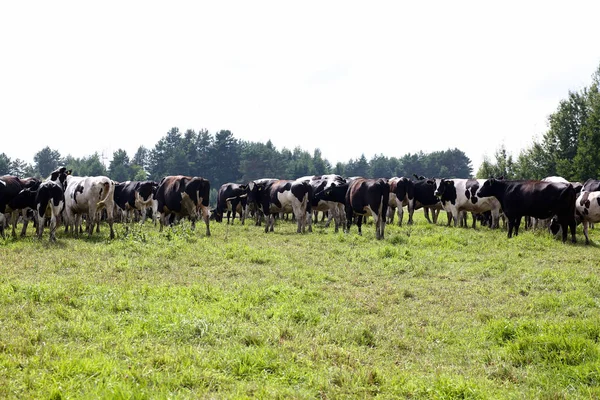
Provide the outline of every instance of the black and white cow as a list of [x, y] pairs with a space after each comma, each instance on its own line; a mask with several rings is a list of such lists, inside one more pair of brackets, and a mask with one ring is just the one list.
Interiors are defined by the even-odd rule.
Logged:
[[576, 211], [578, 219], [580, 219], [583, 225], [583, 230], [586, 241], [586, 244], [589, 244], [588, 230], [590, 223], [595, 223], [600, 222], [600, 191], [586, 192], [581, 192], [576, 201]]
[[390, 188], [388, 182], [384, 179], [374, 179], [356, 178], [349, 183], [346, 195], [346, 213], [347, 223], [346, 232], [349, 231], [353, 215], [358, 214], [357, 223], [359, 235], [362, 235], [361, 227], [363, 216], [370, 214], [373, 216], [376, 228], [376, 238], [379, 240], [384, 239], [384, 234], [386, 219], [386, 213], [388, 208]]
[[[411, 216], [414, 212], [415, 201], [414, 194], [414, 184], [409, 178], [403, 177], [393, 177], [388, 180], [390, 188], [390, 196], [388, 204], [388, 223], [393, 223], [396, 208], [397, 209], [398, 217], [398, 226], [402, 225], [404, 211], [403, 210], [403, 206], [408, 206], [409, 215]], [[412, 224], [412, 218], [409, 218], [408, 225]]]
[[[441, 202], [439, 200], [434, 194], [435, 190], [434, 181], [422, 176], [417, 176], [415, 173], [415, 181], [413, 181], [414, 201], [414, 207], [412, 213], [409, 207], [409, 224], [413, 224], [413, 211], [422, 208], [424, 209], [424, 216], [429, 223], [436, 223], [439, 213], [442, 208]], [[429, 211], [432, 211], [432, 221], [429, 216]]]
[[176, 176], [168, 176], [162, 179], [156, 191], [157, 208], [158, 218], [160, 222], [160, 231], [163, 231], [163, 226], [169, 224], [169, 217], [172, 215], [179, 217], [189, 217], [192, 222], [192, 229], [195, 229], [195, 222], [200, 212], [206, 225], [206, 235], [210, 236], [209, 220], [210, 216], [209, 206], [210, 184], [208, 180], [201, 177], [194, 177], [178, 175]]
[[492, 218], [492, 228], [498, 228], [500, 209], [500, 202], [494, 197], [478, 197], [477, 192], [486, 180], [482, 179], [436, 179], [434, 195], [440, 199], [442, 206], [452, 217], [454, 221], [454, 226], [458, 225], [459, 220], [464, 214], [465, 224], [466, 228], [466, 212], [471, 212], [473, 217], [472, 227], [476, 228], [476, 214], [481, 214], [490, 211]]
[[153, 194], [158, 186], [158, 183], [153, 181], [147, 180], [149, 181], [128, 181], [116, 184], [114, 195], [115, 204], [123, 211], [125, 223], [128, 221], [129, 213], [131, 211], [140, 211], [143, 217], [142, 224], [145, 220], [146, 210], [153, 206], [153, 202], [154, 198]]
[[508, 238], [512, 237], [513, 229], [516, 237], [523, 216], [531, 216], [537, 218], [550, 218], [554, 216], [562, 229], [562, 239], [564, 243], [567, 238], [567, 228], [571, 228], [572, 242], [576, 242], [575, 233], [576, 224], [575, 219], [575, 190], [571, 184], [536, 181], [517, 181], [489, 179], [481, 186], [477, 193], [477, 197], [488, 197], [493, 196], [497, 198], [508, 221]]
[[309, 231], [312, 231], [311, 221], [312, 217], [311, 203], [313, 194], [311, 185], [305, 181], [299, 180], [276, 180], [263, 183], [250, 182], [248, 185], [248, 202], [254, 204], [264, 213], [266, 221], [265, 228], [265, 232], [274, 231], [274, 224], [275, 214], [293, 212], [297, 222], [297, 233], [304, 233], [307, 227]]
[[313, 198], [311, 206], [313, 211], [320, 211], [328, 214], [328, 220], [325, 225], [325, 228], [329, 226], [332, 219], [334, 220], [335, 226], [335, 232], [338, 232], [340, 226], [344, 227], [345, 221], [345, 212], [343, 203], [323, 200], [322, 198], [316, 198], [315, 196], [320, 192], [327, 189], [345, 184], [347, 180], [339, 175], [329, 174], [330, 175], [308, 176], [297, 179], [311, 184], [313, 191]]
[[36, 213], [38, 218], [38, 238], [42, 239], [46, 218], [50, 218], [50, 232], [49, 241], [56, 241], [55, 233], [57, 226], [60, 222], [61, 214], [66, 206], [65, 192], [67, 185], [68, 176], [71, 174], [71, 170], [67, 170], [64, 166], [52, 172], [48, 179], [41, 183], [36, 193], [35, 204]]
[[114, 218], [114, 199], [115, 183], [109, 178], [105, 176], [83, 177], [68, 175], [66, 181], [67, 184], [65, 192], [65, 225], [70, 226], [75, 236], [78, 236], [81, 223], [81, 219], [84, 213], [87, 217], [86, 231], [91, 237], [95, 225], [100, 222], [100, 214], [103, 209], [106, 209], [107, 219], [110, 229], [110, 239], [114, 238], [113, 220]]
[[243, 185], [235, 183], [225, 183], [220, 188], [217, 195], [217, 205], [215, 211], [215, 219], [217, 222], [221, 222], [226, 211], [227, 223], [229, 225], [232, 212], [233, 214], [231, 222], [232, 224], [235, 220], [236, 212], [240, 214], [241, 225], [243, 225], [245, 221], [245, 211], [247, 203], [247, 197], [248, 189], [247, 185]]
[[[249, 182], [246, 186], [248, 187], [246, 196], [247, 198], [246, 207], [244, 211], [244, 218], [247, 218], [249, 216], [253, 216], [255, 220], [255, 225], [260, 227], [264, 216], [262, 211], [262, 207], [257, 201], [257, 188], [262, 187], [273, 182], [277, 181], [277, 179], [271, 178], [262, 178]], [[251, 191], [250, 187], [255, 188]]]

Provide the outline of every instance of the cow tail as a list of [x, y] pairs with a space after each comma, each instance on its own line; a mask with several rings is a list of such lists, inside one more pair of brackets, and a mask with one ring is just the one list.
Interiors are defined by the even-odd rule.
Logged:
[[104, 197], [96, 204], [97, 210], [104, 208], [105, 204], [105, 203], [108, 199], [109, 195], [111, 192], [110, 188], [111, 184], [111, 182], [105, 182], [101, 183], [103, 185], [102, 192], [102, 193]]

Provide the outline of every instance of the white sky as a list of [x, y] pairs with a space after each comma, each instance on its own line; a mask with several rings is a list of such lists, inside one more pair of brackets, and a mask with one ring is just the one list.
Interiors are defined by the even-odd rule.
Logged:
[[0, 7], [0, 152], [32, 163], [33, 155], [47, 145], [65, 155], [80, 157], [103, 151], [109, 156], [121, 147], [132, 156], [140, 144], [150, 148], [172, 127], [232, 131], [236, 138], [265, 142], [270, 138], [278, 149], [299, 147], [312, 152], [317, 146], [332, 163], [375, 154], [398, 157], [410, 152], [443, 150], [456, 147], [464, 151], [477, 169], [485, 154], [491, 156], [502, 143], [515, 155], [545, 132], [547, 117], [570, 91], [591, 85], [591, 76], [600, 64], [600, 1], [409, 1], [303, 1], [299, 2], [225, 1], [99, 1], [3, 1]]

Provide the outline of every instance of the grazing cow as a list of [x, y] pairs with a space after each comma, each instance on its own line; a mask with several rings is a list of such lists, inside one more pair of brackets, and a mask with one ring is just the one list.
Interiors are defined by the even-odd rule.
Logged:
[[125, 223], [128, 221], [129, 212], [137, 210], [141, 212], [144, 217], [142, 223], [145, 221], [146, 209], [153, 206], [153, 202], [154, 198], [153, 194], [159, 183], [152, 181], [126, 181], [115, 185], [114, 199], [117, 206], [122, 210], [123, 210]]
[[480, 188], [477, 193], [477, 197], [488, 197], [493, 196], [497, 198], [501, 205], [502, 209], [508, 220], [508, 237], [512, 238], [513, 228], [516, 236], [523, 216], [531, 216], [537, 218], [549, 218], [556, 215], [556, 221], [562, 228], [562, 239], [564, 243], [567, 238], [567, 228], [571, 228], [572, 241], [576, 242], [575, 233], [575, 190], [571, 184], [535, 181], [515, 181], [488, 179]]
[[160, 231], [162, 232], [163, 226], [170, 223], [169, 216], [175, 216], [180, 218], [188, 216], [192, 222], [192, 229], [195, 229], [195, 222], [200, 211], [206, 226], [206, 236], [210, 236], [209, 220], [210, 216], [209, 206], [210, 185], [209, 181], [201, 177], [193, 177], [179, 175], [175, 176], [168, 176], [162, 179], [156, 191], [157, 208], [158, 218], [160, 222]]
[[[404, 212], [402, 207], [408, 206], [409, 215], [414, 214], [414, 184], [409, 178], [403, 177], [393, 177], [388, 180], [390, 188], [390, 196], [388, 206], [388, 223], [393, 223], [395, 213], [395, 209], [397, 209], [398, 217], [398, 225], [401, 226]], [[412, 224], [412, 218], [410, 218], [408, 224]]]
[[110, 229], [110, 239], [114, 238], [113, 220], [114, 218], [114, 199], [115, 183], [109, 178], [105, 176], [85, 177], [76, 177], [68, 174], [66, 181], [65, 200], [65, 225], [70, 226], [75, 236], [78, 236], [80, 228], [82, 215], [86, 213], [87, 217], [86, 231], [91, 237], [95, 225], [100, 222], [100, 213], [105, 208]]
[[583, 225], [583, 230], [586, 241], [586, 244], [589, 244], [588, 228], [590, 223], [595, 223], [600, 222], [600, 191], [595, 191], [591, 192], [582, 192], [576, 200], [576, 210], [577, 216], [581, 221]]
[[318, 199], [315, 197], [317, 193], [330, 188], [342, 185], [346, 183], [346, 179], [338, 175], [332, 174], [327, 175], [317, 176], [308, 176], [300, 178], [297, 180], [307, 182], [313, 187], [313, 199], [311, 203], [312, 209], [316, 212], [321, 211], [323, 214], [328, 213], [328, 221], [326, 222], [325, 227], [329, 226], [332, 219], [334, 220], [335, 226], [335, 232], [338, 232], [340, 226], [344, 227], [345, 221], [345, 215], [344, 204], [339, 202], [322, 200], [322, 198]]
[[217, 206], [215, 210], [215, 220], [218, 222], [222, 222], [225, 211], [227, 216], [227, 224], [229, 224], [231, 215], [233, 212], [233, 217], [231, 223], [233, 224], [237, 212], [239, 212], [242, 226], [245, 221], [245, 214], [244, 210], [246, 209], [247, 201], [247, 185], [242, 185], [234, 183], [226, 183], [221, 186], [217, 195]]
[[312, 231], [311, 221], [312, 217], [311, 203], [313, 194], [311, 185], [305, 181], [299, 180], [276, 180], [263, 183], [250, 182], [248, 185], [248, 199], [249, 203], [253, 203], [264, 213], [266, 221], [265, 232], [274, 231], [274, 224], [275, 214], [283, 212], [293, 212], [297, 222], [297, 233], [304, 233], [308, 225], [309, 232]]
[[[438, 198], [434, 195], [435, 190], [434, 181], [433, 181], [422, 176], [417, 176], [415, 173], [414, 177], [417, 179], [413, 182], [414, 200], [414, 207], [412, 213], [409, 207], [409, 224], [413, 224], [413, 216], [414, 210], [418, 210], [421, 206], [424, 210], [424, 215], [427, 221], [436, 224], [439, 212], [442, 208], [442, 205]], [[429, 216], [430, 209], [432, 213], [433, 222], [432, 221]]]
[[376, 238], [379, 240], [384, 239], [384, 234], [386, 219], [386, 214], [388, 206], [390, 189], [388, 182], [384, 179], [374, 179], [356, 178], [349, 183], [346, 195], [346, 211], [347, 225], [346, 232], [348, 232], [351, 224], [352, 218], [354, 214], [358, 214], [357, 223], [359, 235], [362, 235], [361, 227], [363, 216], [370, 214], [373, 216], [376, 228]]
[[[17, 207], [13, 202], [14, 198], [18, 195], [21, 190], [39, 184], [39, 180], [32, 178], [21, 179], [15, 176], [8, 175], [0, 176], [0, 234], [3, 238], [5, 236], [4, 231], [6, 223], [5, 213], [11, 213], [12, 237], [16, 236], [16, 228], [18, 217], [19, 208], [12, 208]], [[25, 213], [24, 216], [26, 218]]]
[[472, 179], [436, 179], [434, 195], [440, 199], [442, 206], [452, 217], [454, 221], [454, 226], [457, 226], [460, 218], [464, 213], [464, 225], [466, 228], [466, 212], [471, 212], [473, 217], [472, 227], [476, 228], [476, 219], [475, 215], [491, 211], [492, 222], [491, 227], [494, 228], [498, 227], [500, 208], [500, 202], [494, 197], [479, 197], [477, 194], [478, 189], [483, 185], [486, 180], [482, 179], [478, 180]]

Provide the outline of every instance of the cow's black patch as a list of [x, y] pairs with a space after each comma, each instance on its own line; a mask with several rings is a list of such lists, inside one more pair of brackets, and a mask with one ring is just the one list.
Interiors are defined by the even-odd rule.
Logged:
[[467, 199], [470, 199], [471, 195], [470, 191], [468, 189], [465, 191], [465, 195]]
[[588, 208], [585, 208], [583, 211], [584, 214], [587, 215], [589, 214], [589, 212]]
[[589, 199], [585, 201], [584, 204], [584, 205], [586, 209], [590, 207], [591, 203], [590, 203]]

